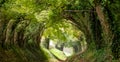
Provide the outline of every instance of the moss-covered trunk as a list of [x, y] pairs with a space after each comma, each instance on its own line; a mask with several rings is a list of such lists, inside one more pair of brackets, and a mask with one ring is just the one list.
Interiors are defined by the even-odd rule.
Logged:
[[[88, 43], [88, 47], [90, 44], [91, 43], [95, 43], [96, 47], [96, 49], [104, 49], [109, 53], [107, 54], [108, 56], [111, 55], [111, 47], [112, 41], [114, 45], [115, 43], [117, 47], [118, 48], [119, 48], [118, 43], [115, 42], [114, 44], [113, 40], [113, 36], [116, 34], [113, 34], [112, 30], [110, 29], [115, 27], [112, 27], [110, 23], [109, 24], [108, 16], [105, 15], [107, 15], [102, 8], [104, 8], [104, 6], [102, 6], [100, 1], [97, 1], [95, 0], [94, 3], [95, 6], [90, 9], [92, 10], [86, 11], [78, 10], [78, 12], [74, 12], [74, 10], [69, 10], [72, 12], [67, 11], [64, 16], [65, 18], [70, 20], [70, 22], [71, 20], [73, 24], [77, 27], [85, 34], [87, 43]], [[117, 53], [118, 53], [118, 49], [117, 51]], [[117, 38], [116, 36], [115, 38]], [[116, 54], [118, 55], [120, 54], [118, 54]]]
[[[44, 26], [43, 23], [41, 23], [35, 20], [29, 19], [20, 18], [22, 17], [22, 16], [19, 18], [13, 19], [15, 18], [6, 19], [5, 16], [4, 17], [0, 17], [0, 49], [1, 47], [0, 53], [5, 53], [1, 56], [0, 54], [0, 57], [2, 57], [1, 61], [2, 60], [8, 62], [14, 61], [17, 62], [22, 62], [20, 61], [24, 62], [22, 61], [27, 62], [44, 62], [48, 60], [47, 57], [44, 52], [40, 47], [40, 43], [42, 34], [44, 30]], [[6, 54], [12, 54], [13, 57], [4, 58], [6, 57]], [[10, 60], [4, 60], [6, 59], [12, 59]], [[15, 60], [13, 59], [14, 57], [15, 59]], [[5, 52], [6, 51], [8, 52]]]
[[[114, 9], [118, 8], [119, 6], [116, 6], [117, 4], [119, 4], [120, 2], [117, 1], [117, 2], [112, 2], [111, 0], [110, 3], [111, 5], [109, 5], [108, 1], [107, 4], [105, 6], [104, 10], [106, 13], [109, 21], [110, 27], [113, 34], [114, 35], [112, 40], [112, 45], [111, 46], [112, 53], [115, 59], [119, 59], [120, 58], [120, 38], [119, 37], [120, 37], [120, 30], [119, 30], [119, 27], [120, 27], [119, 15], [116, 14], [120, 13], [120, 12], [119, 12], [116, 10], [116, 11]], [[113, 6], [114, 4], [115, 6]], [[115, 4], [116, 4], [116, 5]]]

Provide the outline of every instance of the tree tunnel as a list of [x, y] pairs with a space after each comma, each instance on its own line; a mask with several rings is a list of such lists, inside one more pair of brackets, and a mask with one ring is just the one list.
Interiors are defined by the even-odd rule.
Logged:
[[[56, 58], [60, 60], [63, 59], [66, 61], [63, 62], [83, 62], [84, 60], [87, 62], [111, 62], [111, 61], [115, 62], [119, 62], [120, 54], [120, 33], [120, 27], [119, 29], [120, 24], [119, 17], [120, 17], [119, 13], [120, 13], [118, 9], [120, 8], [120, 1], [116, 0], [117, 1], [110, 0], [112, 1], [104, 0], [0, 0], [0, 62], [51, 62], [57, 62], [55, 61], [51, 61], [50, 57], [51, 58]], [[61, 53], [62, 57], [62, 58], [58, 56], [61, 54], [55, 53], [57, 54], [52, 53], [57, 51]], [[67, 56], [66, 60], [64, 58]], [[72, 51], [67, 51], [70, 50]]]
[[[86, 50], [87, 46], [86, 39], [84, 33], [80, 31], [77, 27], [72, 24], [69, 20], [64, 19], [58, 22], [54, 23], [53, 24], [53, 25], [49, 27], [46, 28], [43, 33], [41, 40], [41, 47], [42, 47], [50, 51], [50, 53], [51, 53], [56, 56], [59, 60], [66, 60], [66, 58], [70, 56], [75, 55]], [[62, 57], [64, 57], [64, 58], [60, 58]], [[60, 51], [62, 52], [59, 52]], [[61, 57], [60, 56], [61, 54]]]

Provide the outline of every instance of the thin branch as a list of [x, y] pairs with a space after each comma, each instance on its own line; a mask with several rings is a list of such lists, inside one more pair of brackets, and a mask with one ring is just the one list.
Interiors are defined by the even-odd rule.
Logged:
[[66, 12], [94, 12], [96, 11], [90, 10], [63, 10]]

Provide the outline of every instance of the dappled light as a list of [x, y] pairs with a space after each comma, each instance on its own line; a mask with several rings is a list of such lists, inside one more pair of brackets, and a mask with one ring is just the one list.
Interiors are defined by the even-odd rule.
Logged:
[[67, 22], [69, 21], [64, 19], [62, 20], [60, 21], [62, 22], [57, 22], [57, 23], [45, 29], [42, 36], [41, 41], [41, 43], [42, 47], [46, 49], [51, 52], [51, 54], [57, 58], [55, 59], [64, 60], [65, 60], [70, 56], [77, 54], [79, 52], [84, 51], [87, 47], [87, 45], [85, 37], [83, 32], [82, 32], [76, 27], [69, 22]]
[[120, 10], [120, 0], [68, 0], [0, 0], [0, 62], [120, 62]]

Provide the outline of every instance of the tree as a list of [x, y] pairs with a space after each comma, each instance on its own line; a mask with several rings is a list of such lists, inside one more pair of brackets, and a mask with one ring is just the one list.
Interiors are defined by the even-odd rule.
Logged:
[[[10, 49], [9, 48], [14, 45], [21, 48], [25, 48], [30, 50], [30, 52], [32, 48], [35, 52], [34, 48], [38, 50], [39, 50], [40, 46], [41, 40], [42, 35], [47, 36], [45, 37], [50, 36], [50, 38], [56, 38], [56, 37], [64, 41], [69, 40], [65, 37], [70, 35], [67, 35], [75, 32], [73, 28], [70, 28], [67, 30], [71, 29], [72, 30], [73, 29], [74, 32], [65, 30], [66, 31], [61, 30], [61, 26], [64, 27], [68, 25], [70, 26], [69, 24], [65, 25], [68, 22], [75, 26], [81, 31], [83, 32], [86, 38], [86, 40], [88, 44], [89, 47], [91, 43], [95, 43], [96, 47], [96, 50], [104, 49], [105, 50], [111, 55], [111, 51], [115, 59], [119, 59], [120, 58], [119, 54], [120, 55], [120, 41], [119, 37], [120, 37], [119, 31], [120, 33], [119, 24], [119, 13], [118, 8], [119, 10], [120, 4], [119, 6], [120, 1], [116, 1], [110, 0], [112, 1], [104, 0], [69, 0], [71, 1], [65, 0], [21, 0], [1, 0], [0, 3], [0, 43], [2, 48]], [[50, 33], [48, 31], [54, 31]], [[79, 35], [76, 35], [76, 39], [77, 37]], [[79, 56], [81, 53], [77, 55]], [[66, 32], [68, 33], [66, 34], [65, 32]]]

